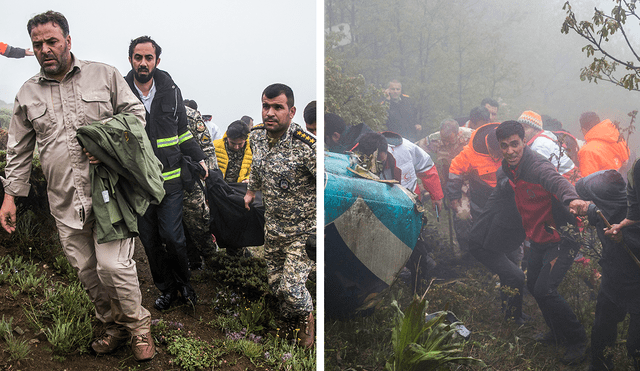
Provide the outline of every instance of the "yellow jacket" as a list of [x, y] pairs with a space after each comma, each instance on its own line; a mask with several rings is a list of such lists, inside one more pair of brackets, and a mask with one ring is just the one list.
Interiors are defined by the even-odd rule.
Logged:
[[[222, 138], [213, 141], [213, 142], [219, 167], [224, 177], [225, 176], [228, 164], [228, 156], [227, 151], [225, 145], [225, 141], [227, 137], [226, 131]], [[249, 140], [247, 140], [246, 144], [240, 172], [237, 180], [238, 184], [244, 180], [249, 178], [249, 174], [252, 161], [252, 152], [250, 147]]]

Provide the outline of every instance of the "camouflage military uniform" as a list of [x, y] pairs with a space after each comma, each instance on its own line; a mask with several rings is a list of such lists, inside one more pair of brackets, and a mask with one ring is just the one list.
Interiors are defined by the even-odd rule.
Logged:
[[271, 148], [263, 125], [254, 126], [250, 136], [250, 142], [253, 153], [253, 158], [248, 189], [254, 191], [262, 190], [265, 212], [265, 256], [267, 260], [268, 280], [272, 291], [280, 300], [283, 316], [290, 318], [313, 311], [312, 299], [305, 285], [309, 273], [316, 264], [309, 259], [305, 250], [305, 244], [316, 228], [316, 168], [315, 137], [303, 131], [297, 123], [291, 123], [289, 128]]
[[[451, 162], [455, 156], [457, 156], [468, 143], [474, 130], [466, 127], [460, 127], [458, 131], [457, 139], [454, 145], [447, 145], [443, 143], [440, 137], [440, 132], [436, 132], [416, 142], [417, 145], [432, 155], [438, 171], [443, 189], [445, 189], [449, 176], [449, 169]], [[471, 221], [460, 217], [454, 213], [451, 217], [460, 250], [464, 252], [468, 251], [468, 236], [471, 229]], [[464, 181], [461, 205], [469, 205], [468, 181]]]
[[227, 141], [224, 142], [228, 158], [228, 162], [227, 169], [225, 175], [225, 182], [230, 183], [237, 182], [240, 174], [243, 159], [245, 155], [245, 150], [244, 146], [241, 150], [236, 151], [230, 150], [228, 147]]
[[[189, 260], [192, 265], [197, 265], [200, 261], [200, 255], [207, 257], [212, 255], [216, 250], [216, 245], [214, 239], [209, 231], [210, 217], [209, 207], [206, 202], [204, 191], [204, 182], [198, 180], [194, 188], [191, 192], [185, 190], [183, 201], [183, 221], [187, 233], [192, 243], [188, 244], [188, 250]], [[188, 122], [188, 127], [191, 133], [207, 156], [205, 162], [209, 169], [216, 169], [218, 165], [212, 140], [209, 133], [199, 112], [186, 106]]]

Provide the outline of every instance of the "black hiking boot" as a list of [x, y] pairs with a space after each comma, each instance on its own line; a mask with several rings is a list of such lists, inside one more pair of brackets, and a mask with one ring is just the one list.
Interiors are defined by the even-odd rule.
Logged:
[[576, 344], [567, 345], [565, 354], [560, 360], [563, 364], [570, 365], [576, 365], [582, 363], [586, 358], [586, 342], [574, 343]]

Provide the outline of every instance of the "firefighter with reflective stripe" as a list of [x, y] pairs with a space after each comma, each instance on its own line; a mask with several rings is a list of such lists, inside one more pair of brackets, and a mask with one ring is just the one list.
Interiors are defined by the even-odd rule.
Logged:
[[199, 162], [202, 168], [203, 178], [209, 174], [205, 161], [206, 156], [188, 129], [186, 111], [180, 91], [167, 72], [157, 69], [160, 60], [161, 48], [156, 42], [147, 36], [143, 36], [131, 41], [129, 48], [129, 59], [132, 69], [125, 78], [134, 94], [142, 101], [146, 110], [146, 131], [154, 150], [155, 154], [163, 165], [164, 186], [166, 194], [160, 205], [152, 205], [139, 221], [140, 238], [144, 246], [155, 285], [161, 292], [154, 305], [157, 310], [166, 310], [178, 299], [191, 304], [196, 304], [197, 297], [190, 283], [190, 275], [185, 236], [182, 224], [183, 196], [182, 177], [191, 179], [191, 174], [182, 174], [182, 169], [187, 163], [187, 155], [193, 162]]

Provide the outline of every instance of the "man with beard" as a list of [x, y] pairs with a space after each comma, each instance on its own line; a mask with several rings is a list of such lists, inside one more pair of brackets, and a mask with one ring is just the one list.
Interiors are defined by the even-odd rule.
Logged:
[[98, 162], [81, 147], [75, 138], [77, 129], [120, 113], [133, 114], [144, 124], [144, 108], [131, 92], [116, 68], [105, 64], [79, 60], [70, 51], [71, 41], [67, 19], [61, 13], [49, 11], [32, 17], [27, 26], [41, 71], [25, 83], [17, 94], [8, 135], [7, 162], [3, 182], [5, 195], [0, 212], [0, 220], [4, 229], [11, 233], [15, 231], [16, 212], [15, 197], [27, 197], [30, 189], [29, 180], [34, 149], [37, 145], [43, 172], [48, 184], [48, 197], [51, 213], [55, 219], [62, 248], [70, 264], [77, 270], [79, 279], [95, 306], [96, 318], [106, 326], [105, 334], [90, 345], [97, 354], [111, 353], [127, 342], [130, 336], [134, 358], [139, 361], [152, 359], [155, 354], [155, 347], [150, 331], [150, 313], [142, 305], [135, 260], [131, 259], [134, 248], [134, 238], [123, 238], [104, 243], [97, 243], [97, 217], [92, 206], [103, 200], [93, 200], [91, 194], [90, 165]]
[[264, 250], [267, 263], [269, 285], [281, 304], [281, 316], [291, 329], [298, 329], [297, 336], [299, 345], [309, 348], [314, 344], [314, 323], [312, 298], [305, 285], [308, 275], [315, 265], [309, 258], [305, 250], [305, 243], [315, 234], [316, 224], [316, 169], [315, 138], [306, 132], [297, 124], [292, 122], [295, 113], [294, 98], [291, 88], [283, 84], [271, 84], [262, 93], [262, 112], [263, 124], [254, 126], [250, 138], [250, 144], [253, 154], [248, 189], [244, 199], [248, 210], [257, 190], [262, 190], [266, 226]]
[[180, 90], [167, 72], [157, 69], [160, 62], [161, 47], [148, 36], [142, 36], [131, 41], [129, 48], [129, 61], [132, 67], [126, 78], [131, 90], [142, 102], [146, 110], [146, 130], [155, 154], [163, 166], [164, 187], [166, 194], [160, 205], [151, 205], [143, 217], [138, 222], [141, 240], [148, 258], [154, 283], [161, 293], [154, 303], [154, 307], [159, 310], [166, 310], [177, 300], [179, 292], [182, 301], [192, 305], [196, 305], [197, 297], [190, 283], [190, 272], [184, 231], [182, 223], [183, 197], [183, 179], [191, 178], [189, 162], [194, 161], [204, 179], [208, 176], [208, 167], [205, 162], [206, 156], [188, 129], [187, 115]]

